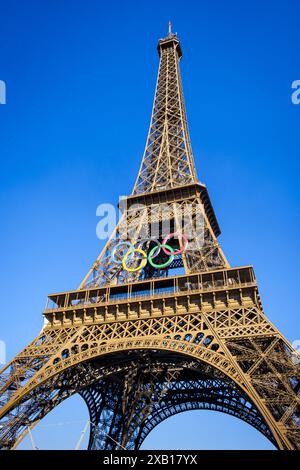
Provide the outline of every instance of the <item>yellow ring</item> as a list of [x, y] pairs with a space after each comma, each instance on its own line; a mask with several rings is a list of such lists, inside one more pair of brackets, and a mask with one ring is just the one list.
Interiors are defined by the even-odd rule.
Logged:
[[143, 255], [145, 259], [143, 259], [140, 265], [136, 268], [128, 268], [126, 265], [126, 261], [128, 256], [132, 253], [132, 249], [130, 248], [126, 253], [123, 258], [122, 263], [122, 265], [125, 270], [129, 272], [135, 272], [143, 268], [147, 263], [147, 255], [145, 251], [141, 249], [135, 248], [134, 247], [133, 253], [136, 252], [137, 252]]

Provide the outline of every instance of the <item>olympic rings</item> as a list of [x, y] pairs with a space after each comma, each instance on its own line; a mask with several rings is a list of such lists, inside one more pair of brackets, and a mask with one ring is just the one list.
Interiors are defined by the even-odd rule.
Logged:
[[[187, 237], [183, 234], [178, 234], [175, 232], [176, 233], [171, 233], [164, 238], [161, 246], [165, 254], [170, 255], [177, 255], [183, 253], [187, 247], [188, 243], [188, 241]], [[171, 253], [165, 249], [164, 245], [168, 242], [167, 241], [173, 237], [177, 236], [180, 235], [183, 242], [182, 248], [178, 250], [173, 251], [173, 253]]]
[[[188, 239], [184, 234], [175, 232], [166, 236], [161, 243], [158, 239], [148, 238], [137, 240], [135, 244], [129, 241], [121, 241], [112, 249], [111, 256], [112, 262], [122, 265], [123, 269], [129, 272], [135, 272], [144, 268], [148, 262], [153, 268], [160, 269], [165, 268], [170, 265], [176, 256], [184, 252], [188, 245]], [[183, 243], [181, 248], [176, 250], [165, 242], [175, 237], [180, 237]], [[162, 264], [158, 264], [153, 261], [160, 253], [162, 249], [165, 254], [169, 256], [168, 260]], [[139, 265], [135, 267], [129, 267], [127, 262], [134, 258], [135, 253], [142, 255]], [[150, 252], [147, 254], [148, 248], [142, 249], [146, 242], [155, 243], [155, 246], [151, 248]], [[122, 255], [122, 248], [124, 252], [124, 247], [129, 247]], [[116, 251], [121, 248], [119, 255], [116, 256]]]
[[[147, 255], [145, 251], [137, 248], [132, 249], [129, 249], [124, 256], [122, 261], [122, 265], [125, 270], [129, 272], [135, 272], [143, 268], [147, 263]], [[133, 255], [136, 251], [137, 252], [143, 255], [144, 257], [141, 262], [139, 266], [135, 268], [128, 268], [126, 264], [126, 261], [130, 253], [131, 254]]]
[[120, 246], [128, 246], [129, 248], [129, 249], [126, 253], [127, 257], [129, 253], [130, 250], [132, 258], [133, 254], [134, 247], [132, 243], [128, 241], [121, 241], [114, 247], [111, 253], [111, 258], [114, 263], [118, 264], [122, 264], [122, 260], [117, 260], [115, 257], [115, 253], [118, 248], [120, 248]]
[[173, 254], [171, 254], [169, 260], [166, 262], [160, 265], [152, 262], [152, 255], [156, 249], [156, 247], [152, 248], [148, 256], [148, 260], [151, 266], [155, 268], [159, 268], [160, 269], [168, 266], [173, 261], [175, 254], [174, 256], [174, 251], [172, 247], [168, 245], [162, 244], [161, 245], [162, 249], [167, 248], [173, 252]]

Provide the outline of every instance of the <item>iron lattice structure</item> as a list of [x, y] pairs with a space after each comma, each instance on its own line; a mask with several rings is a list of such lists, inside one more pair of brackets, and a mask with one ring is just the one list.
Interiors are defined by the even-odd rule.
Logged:
[[[160, 62], [151, 122], [142, 163], [132, 195], [122, 200], [122, 216], [113, 234], [77, 290], [49, 295], [49, 304], [44, 312], [45, 324], [40, 334], [2, 369], [0, 376], [0, 442], [3, 449], [14, 449], [30, 429], [58, 404], [75, 393], [80, 393], [88, 406], [91, 424], [89, 445], [90, 449], [138, 449], [148, 434], [158, 423], [176, 413], [194, 409], [209, 409], [231, 414], [245, 421], [260, 431], [279, 449], [300, 449], [299, 358], [296, 352], [264, 314], [252, 266], [230, 267], [217, 240], [220, 230], [206, 187], [197, 180], [188, 131], [179, 66], [182, 53], [178, 37], [170, 31], [168, 36], [158, 42]], [[165, 238], [164, 222], [172, 233], [180, 233], [184, 212], [185, 228], [193, 233], [188, 245], [182, 248], [183, 238], [168, 240], [171, 252], [178, 253], [165, 268], [157, 269], [148, 263], [137, 269], [141, 259], [127, 259], [131, 268], [111, 255], [128, 234], [132, 244], [147, 255]], [[167, 253], [157, 249], [156, 263], [164, 265]], [[158, 230], [157, 241], [150, 237], [153, 223]]]

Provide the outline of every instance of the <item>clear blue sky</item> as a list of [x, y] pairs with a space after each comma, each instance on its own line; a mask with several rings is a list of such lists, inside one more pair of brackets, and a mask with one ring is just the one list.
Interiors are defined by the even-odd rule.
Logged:
[[[300, 107], [291, 103], [291, 82], [300, 78], [299, 55], [300, 6], [298, 1], [198, 1], [115, 1], [77, 0], [11, 1], [0, 0], [0, 79], [7, 83], [7, 104], [0, 106], [1, 210], [1, 320], [0, 339], [7, 343], [7, 359], [11, 358], [37, 334], [42, 324], [41, 313], [48, 293], [76, 288], [100, 250], [102, 243], [96, 237], [96, 206], [103, 202], [116, 202], [119, 194], [130, 194], [139, 167], [149, 123], [158, 64], [156, 41], [166, 34], [167, 23], [170, 18], [181, 40], [184, 55], [181, 68], [193, 149], [199, 178], [207, 184], [222, 231], [221, 244], [232, 265], [254, 264], [266, 313], [290, 341], [300, 338], [298, 293], [299, 289], [299, 147]], [[146, 440], [143, 448], [269, 448], [273, 447], [259, 433], [240, 421], [218, 413], [198, 411], [182, 414], [163, 422]], [[87, 416], [84, 403], [74, 397], [50, 414], [42, 423], [72, 422], [62, 427], [55, 425], [36, 428], [34, 434], [39, 448], [73, 448]], [[30, 448], [27, 440], [21, 447]]]

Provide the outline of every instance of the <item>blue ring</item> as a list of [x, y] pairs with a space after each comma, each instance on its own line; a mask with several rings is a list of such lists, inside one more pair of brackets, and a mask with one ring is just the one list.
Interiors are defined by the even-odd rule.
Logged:
[[131, 251], [131, 254], [128, 255], [128, 259], [132, 258], [134, 255], [134, 247], [132, 243], [127, 241], [123, 241], [125, 242], [119, 242], [113, 249], [111, 253], [111, 259], [114, 263], [118, 264], [122, 264], [122, 260], [116, 260], [115, 256], [114, 256], [117, 249], [118, 248], [121, 246], [128, 246]]

